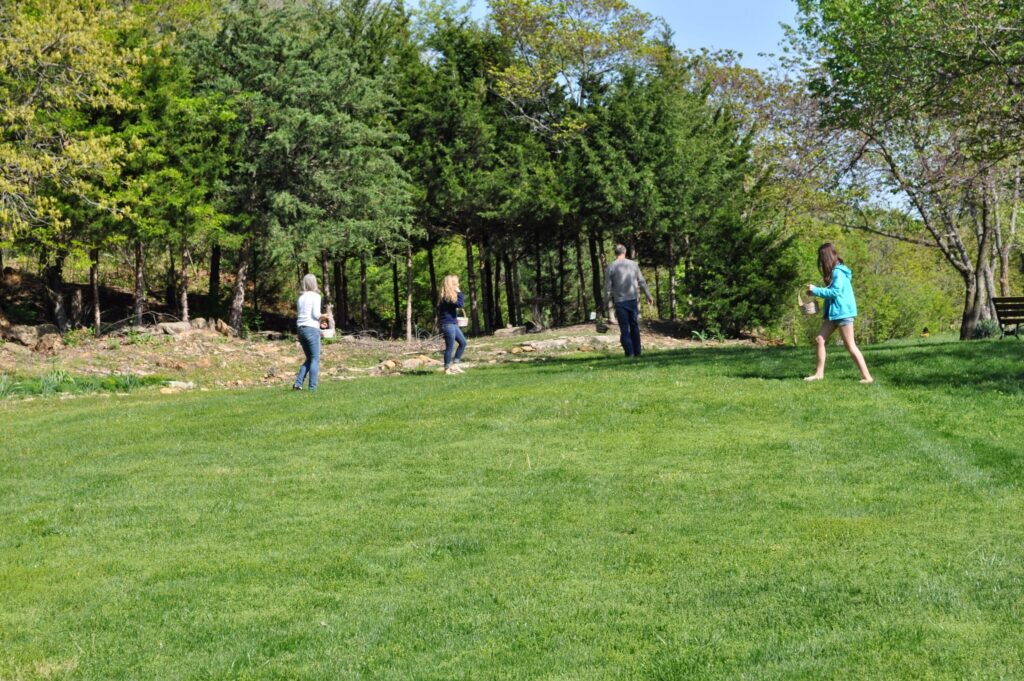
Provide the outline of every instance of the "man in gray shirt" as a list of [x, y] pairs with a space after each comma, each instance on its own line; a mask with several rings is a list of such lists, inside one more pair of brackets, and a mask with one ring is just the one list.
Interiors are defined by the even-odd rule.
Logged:
[[639, 295], [641, 288], [649, 304], [654, 302], [643, 276], [637, 263], [626, 258], [626, 246], [617, 243], [614, 250], [616, 258], [607, 268], [605, 279], [605, 300], [614, 302], [615, 313], [620, 329], [620, 340], [627, 357], [639, 357], [641, 353], [641, 345], [639, 325]]

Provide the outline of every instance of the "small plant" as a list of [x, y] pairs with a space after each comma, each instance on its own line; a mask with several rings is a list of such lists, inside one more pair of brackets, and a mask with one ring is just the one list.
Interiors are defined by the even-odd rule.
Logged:
[[140, 345], [149, 344], [153, 339], [153, 334], [143, 333], [133, 327], [127, 331], [127, 343], [131, 345]]
[[111, 338], [107, 344], [107, 349], [111, 350], [115, 350], [119, 348], [121, 344], [119, 339], [115, 338]]
[[68, 331], [63, 334], [63, 341], [66, 346], [72, 348], [80, 346], [84, 342], [96, 336], [92, 328], [82, 327], [84, 328], [73, 329]]
[[13, 394], [14, 386], [14, 380], [6, 374], [0, 374], [0, 399], [4, 399]]
[[120, 392], [127, 392], [143, 385], [138, 376], [128, 373], [130, 374], [117, 374], [112, 377], [113, 381], [114, 389]]
[[694, 330], [691, 334], [693, 339], [703, 344], [707, 341], [709, 337], [707, 333], [698, 330]]
[[995, 337], [1001, 334], [1001, 328], [995, 320], [988, 319], [984, 320], [980, 320], [975, 327], [972, 338], [976, 340], [985, 339]]
[[40, 393], [43, 395], [49, 395], [63, 391], [66, 387], [70, 387], [74, 386], [74, 379], [67, 371], [61, 368], [55, 368], [40, 378]]

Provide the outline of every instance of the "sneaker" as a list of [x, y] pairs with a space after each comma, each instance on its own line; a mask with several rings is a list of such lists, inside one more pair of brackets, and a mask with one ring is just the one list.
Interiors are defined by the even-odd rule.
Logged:
[[457, 365], [452, 365], [451, 370], [453, 373], [462, 374], [464, 373], [464, 371], [461, 367]]
[[293, 390], [300, 391], [303, 389], [302, 386], [298, 385], [293, 385]]

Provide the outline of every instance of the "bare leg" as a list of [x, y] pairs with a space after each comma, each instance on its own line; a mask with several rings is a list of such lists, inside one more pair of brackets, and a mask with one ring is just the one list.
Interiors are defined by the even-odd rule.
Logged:
[[837, 326], [830, 320], [823, 320], [818, 334], [815, 338], [817, 364], [815, 373], [803, 379], [809, 381], [820, 380], [824, 378], [824, 371], [826, 359], [826, 347], [828, 339]]
[[873, 379], [868, 369], [862, 354], [857, 345], [854, 336], [854, 330], [852, 325], [840, 327], [839, 329], [843, 342], [856, 364], [862, 376], [861, 383], [872, 383]]

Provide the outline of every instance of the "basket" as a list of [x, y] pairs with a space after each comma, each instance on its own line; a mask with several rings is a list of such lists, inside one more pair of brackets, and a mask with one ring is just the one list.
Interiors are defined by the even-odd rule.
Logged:
[[813, 299], [805, 303], [799, 293], [798, 296], [798, 304], [803, 314], [810, 316], [812, 315], [816, 315], [818, 311], [817, 302]]
[[460, 309], [456, 317], [456, 322], [458, 327], [463, 328], [468, 327], [470, 322], [469, 318], [465, 314], [464, 310]]

